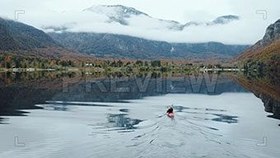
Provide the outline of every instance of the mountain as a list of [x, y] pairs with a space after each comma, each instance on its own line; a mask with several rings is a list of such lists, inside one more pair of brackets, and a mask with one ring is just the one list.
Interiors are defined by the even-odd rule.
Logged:
[[84, 12], [88, 11], [93, 12], [98, 14], [102, 14], [107, 16], [111, 20], [107, 21], [110, 22], [108, 23], [115, 22], [119, 23], [123, 25], [128, 25], [128, 22], [125, 20], [133, 16], [144, 16], [149, 17], [149, 15], [140, 11], [136, 10], [135, 8], [122, 6], [123, 5], [99, 5], [95, 6], [95, 5], [87, 9], [83, 10]]
[[232, 15], [228, 15], [226, 16], [221, 16], [212, 21], [213, 22], [208, 23], [208, 25], [223, 24], [227, 24], [233, 21], [241, 19], [237, 16]]
[[120, 5], [94, 5], [91, 7], [83, 10], [86, 11], [90, 11], [98, 13], [105, 14], [108, 16], [115, 17], [125, 17], [127, 18], [133, 16], [133, 15], [136, 16], [140, 15], [149, 16], [149, 15], [136, 9], [132, 7], [128, 7]]
[[[248, 46], [238, 45], [225, 45], [221, 43], [212, 42], [206, 43], [189, 44], [181, 43], [171, 43], [159, 41], [155, 41], [129, 36], [113, 34], [83, 33], [73, 33], [69, 32], [59, 33], [50, 33], [48, 34], [31, 26], [18, 22], [6, 19], [0, 18], [0, 52], [7, 52], [19, 55], [32, 55], [38, 57], [50, 57], [67, 59], [72, 58], [88, 58], [88, 55], [100, 57], [125, 58], [138, 59], [174, 58], [195, 59], [227, 59], [237, 54], [246, 48]], [[139, 15], [148, 16], [148, 15], [132, 8], [126, 8], [119, 6], [117, 11], [124, 14], [118, 15], [121, 17], [125, 17]], [[109, 10], [113, 7], [108, 6]], [[109, 11], [105, 12], [109, 15]], [[102, 6], [102, 11], [104, 11]]]
[[62, 33], [49, 33], [50, 36], [58, 43], [69, 49], [72, 49], [82, 53], [89, 54], [94, 56], [103, 57], [123, 58], [144, 59], [169, 58], [175, 58], [207, 60], [208, 59], [228, 59], [239, 54], [241, 52], [249, 46], [245, 45], [225, 45], [221, 43], [214, 42], [202, 43], [171, 43], [160, 41], [154, 41], [130, 36], [113, 34], [91, 33], [79, 33], [66, 32]]
[[279, 20], [275, 22], [276, 23], [270, 25], [267, 29], [265, 34], [263, 38], [260, 42], [262, 45], [266, 45], [276, 40], [279, 40], [280, 38], [280, 18]]
[[33, 27], [22, 23], [7, 19], [0, 18], [0, 57], [5, 53], [16, 56], [24, 57], [32, 57], [49, 59], [74, 60], [79, 61], [88, 59], [88, 56], [79, 53], [71, 50], [66, 49], [52, 39], [49, 35], [44, 32]]
[[145, 13], [134, 8], [120, 5], [95, 5], [91, 7], [84, 10], [82, 11], [86, 12], [88, 11], [107, 16], [110, 19], [106, 21], [109, 23], [115, 22], [118, 23], [122, 25], [129, 25], [135, 21], [131, 19], [135, 18], [139, 21], [141, 21], [147, 24], [151, 23], [155, 25], [161, 25], [166, 26], [166, 29], [175, 30], [182, 30], [194, 24], [196, 25], [194, 26], [203, 25], [210, 25], [223, 24], [227, 24], [233, 21], [238, 20], [239, 20], [239, 17], [234, 15], [229, 15], [217, 17], [217, 18], [210, 22], [198, 23], [200, 22], [190, 22], [183, 24], [173, 20], [169, 20], [159, 19], [152, 17]]
[[231, 15], [224, 15], [226, 16], [222, 16], [218, 17], [212, 21], [208, 22], [198, 22], [192, 21], [187, 23], [183, 25], [183, 28], [186, 28], [190, 26], [207, 26], [220, 25], [224, 25], [230, 23], [234, 21], [236, 21], [240, 20], [240, 17], [239, 16]]
[[184, 25], [179, 23], [179, 22], [171, 20], [166, 20], [154, 18], [145, 13], [134, 8], [120, 5], [95, 5], [91, 7], [84, 10], [82, 11], [85, 12], [90, 12], [94, 13], [108, 17], [108, 20], [105, 21], [108, 23], [118, 23], [122, 25], [128, 26], [129, 25], [137, 25], [137, 21], [148, 24], [150, 23], [150, 28], [154, 28], [161, 26], [159, 25], [166, 26], [166, 29], [177, 30], [182, 30], [184, 27]]
[[28, 50], [36, 48], [39, 48], [54, 47], [59, 45], [49, 36], [42, 31], [35, 28], [31, 26], [18, 22], [6, 19], [0, 18], [0, 50], [20, 50], [18, 49]]
[[280, 73], [280, 18], [279, 20], [269, 26], [266, 30], [264, 37], [254, 45], [248, 49], [243, 53], [239, 56], [234, 60], [246, 66], [244, 67], [258, 69], [262, 71], [270, 71], [278, 73]]

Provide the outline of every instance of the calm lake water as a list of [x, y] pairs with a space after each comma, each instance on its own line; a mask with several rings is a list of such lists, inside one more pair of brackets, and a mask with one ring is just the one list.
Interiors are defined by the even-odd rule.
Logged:
[[[276, 158], [280, 156], [279, 98], [279, 80], [269, 77], [248, 76], [233, 74], [206, 74], [174, 75], [152, 73], [133, 75], [114, 74], [109, 75], [82, 73], [84, 74], [70, 73], [56, 73], [46, 72], [44, 73], [7, 73], [0, 74], [0, 157], [27, 158], [45, 158], [108, 157], [130, 158], [135, 157], [155, 157], [218, 158], [231, 158], [235, 157], [242, 158]], [[174, 105], [175, 115], [174, 119], [168, 118], [165, 114], [168, 105]]]

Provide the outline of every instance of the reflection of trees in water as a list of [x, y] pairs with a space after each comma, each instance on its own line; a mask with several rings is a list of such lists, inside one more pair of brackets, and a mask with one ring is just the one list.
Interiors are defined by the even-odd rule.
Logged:
[[262, 101], [263, 102], [265, 107], [265, 111], [268, 112], [272, 113], [274, 115], [270, 115], [267, 117], [277, 118], [275, 119], [280, 119], [280, 102], [277, 100], [265, 94], [258, 94], [258, 96]]
[[[0, 73], [0, 97], [1, 101], [0, 108], [0, 115], [24, 115], [20, 110], [25, 109], [37, 109], [36, 104], [42, 104], [48, 101], [69, 101], [92, 102], [118, 102], [122, 100], [139, 99], [148, 96], [156, 96], [169, 93], [170, 87], [169, 83], [176, 77], [182, 77], [184, 78], [183, 82], [173, 84], [173, 86], [178, 87], [184, 86], [187, 90], [183, 93], [193, 93], [190, 81], [190, 75], [171, 74], [167, 74], [156, 72], [149, 73], [147, 72], [143, 72], [136, 74], [115, 73], [111, 74], [94, 73], [91, 75], [86, 75], [86, 72], [31, 72], [27, 73]], [[235, 83], [225, 75], [220, 75], [215, 88], [215, 92], [210, 94], [220, 94], [224, 92], [235, 92], [244, 91], [241, 86]], [[117, 83], [117, 87], [129, 87], [131, 92], [111, 92], [111, 82], [125, 78], [127, 79], [126, 81]], [[146, 90], [142, 91], [140, 90], [139, 85], [136, 80], [138, 80], [144, 86], [146, 77], [150, 77]], [[204, 81], [197, 93], [207, 93], [207, 87], [205, 87], [205, 83]], [[97, 82], [101, 82], [105, 87], [107, 91], [102, 92], [96, 83]], [[158, 86], [158, 80], [160, 80], [160, 89]], [[86, 88], [90, 85], [90, 89]], [[63, 88], [66, 84], [66, 89]]]
[[34, 71], [36, 72], [24, 72], [20, 73], [16, 72], [17, 73], [8, 72], [4, 73], [0, 73], [0, 85], [3, 86], [11, 85], [15, 85], [20, 86], [17, 84], [21, 84], [26, 85], [30, 83], [28, 82], [37, 82], [45, 80], [52, 80], [60, 78], [73, 78], [77, 76], [78, 74], [71, 72], [63, 73], [65, 72], [56, 72], [42, 71], [38, 72]]
[[[1, 85], [0, 98], [2, 99], [0, 107], [3, 112], [3, 108], [5, 109], [10, 108], [7, 113], [11, 113], [17, 109], [33, 109], [35, 104], [43, 103], [47, 100], [79, 101], [91, 101], [114, 102], [121, 100], [132, 99], [138, 99], [147, 96], [155, 96], [168, 93], [168, 77], [163, 74], [155, 72], [151, 74], [145, 73], [140, 73], [136, 75], [144, 82], [144, 80], [147, 75], [151, 75], [151, 79], [146, 91], [140, 93], [135, 80], [135, 76], [129, 76], [127, 82], [122, 82], [117, 86], [129, 87], [132, 91], [128, 93], [122, 93], [110, 92], [110, 80], [107, 78], [96, 78], [95, 75], [91, 76], [88, 76], [84, 74], [56, 72], [30, 72], [28, 73], [0, 73], [0, 87]], [[236, 91], [236, 86], [228, 79], [226, 78], [221, 80], [216, 89], [218, 94], [227, 91]], [[93, 82], [100, 81], [106, 86], [107, 92], [101, 92], [98, 86]], [[157, 90], [157, 77], [163, 77], [161, 91]], [[64, 93], [62, 88], [64, 83], [67, 83], [69, 91]], [[85, 89], [89, 82], [92, 82], [90, 92]], [[113, 79], [120, 79], [117, 77], [124, 75], [117, 74], [112, 74]], [[185, 82], [187, 88], [191, 87], [189, 82]], [[201, 92], [205, 92], [202, 85]], [[186, 76], [186, 81], [188, 81], [188, 76]]]
[[275, 119], [280, 119], [280, 76], [276, 75], [272, 74], [268, 73], [269, 74], [261, 75], [257, 75], [259, 76], [247, 74], [247, 76], [243, 75], [235, 76], [233, 76], [236, 81], [244, 87], [255, 94], [257, 97], [261, 99], [264, 104], [265, 110], [267, 112], [273, 113], [273, 115], [269, 115], [268, 117], [277, 118]]
[[[202, 80], [201, 85], [196, 83], [195, 86], [198, 86], [197, 91], [194, 92], [193, 87], [194, 87], [191, 82], [191, 76], [187, 75], [183, 75], [180, 79], [183, 79], [178, 81], [176, 77], [164, 77], [163, 75], [155, 74], [163, 77], [159, 78], [151, 76], [152, 74], [147, 78], [147, 74], [125, 77], [118, 78], [119, 74], [115, 74], [109, 78], [89, 78], [85, 81], [82, 81], [78, 84], [74, 85], [69, 88], [67, 93], [61, 93], [54, 96], [54, 100], [81, 101], [113, 102], [116, 102], [120, 100], [139, 99], [148, 96], [156, 96], [169, 93], [188, 93], [209, 94], [213, 95], [220, 94], [226, 92], [244, 92], [244, 89], [242, 87], [225, 76], [219, 77], [214, 92], [210, 92], [204, 80]], [[172, 87], [176, 87], [173, 90]]]
[[38, 104], [45, 103], [45, 101], [49, 99], [56, 93], [62, 89], [62, 79], [57, 78], [58, 74], [49, 72], [36, 72], [32, 73], [0, 73], [0, 101], [1, 99], [0, 106], [0, 116], [23, 116], [27, 113], [20, 110], [27, 109], [39, 109], [34, 105]]

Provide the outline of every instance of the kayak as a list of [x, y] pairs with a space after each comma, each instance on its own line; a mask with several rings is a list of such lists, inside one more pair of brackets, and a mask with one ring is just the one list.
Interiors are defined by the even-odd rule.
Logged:
[[175, 114], [173, 112], [171, 113], [167, 113], [167, 116], [171, 118], [174, 118]]

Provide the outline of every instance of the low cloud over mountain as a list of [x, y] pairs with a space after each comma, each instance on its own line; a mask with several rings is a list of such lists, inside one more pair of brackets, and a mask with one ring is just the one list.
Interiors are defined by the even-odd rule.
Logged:
[[208, 32], [210, 31], [214, 33], [218, 31], [222, 31], [223, 29], [227, 29], [227, 25], [237, 22], [241, 19], [235, 15], [227, 15], [215, 18], [217, 19], [201, 22], [192, 21], [183, 23], [173, 20], [166, 20], [153, 17], [145, 13], [134, 8], [120, 5], [95, 5], [91, 7], [86, 9], [85, 9], [78, 13], [64, 13], [66, 17], [71, 17], [69, 21], [63, 20], [67, 23], [61, 23], [57, 22], [50, 25], [46, 25], [42, 26], [42, 29], [48, 32], [86, 32], [107, 33], [120, 34], [138, 37], [153, 40], [173, 42], [201, 42], [216, 41], [230, 43], [232, 42], [228, 41], [224, 41], [220, 39], [221, 36], [214, 34], [213, 38], [210, 40], [204, 40], [209, 38], [206, 38], [203, 36], [208, 36], [212, 37]]
[[279, 19], [280, 15], [279, 9], [280, 1], [274, 0], [265, 1], [245, 0], [195, 0], [197, 1], [189, 0], [140, 0], [113, 0], [86, 0], [82, 2], [74, 0], [51, 0], [45, 1], [29, 0], [22, 3], [18, 0], [1, 0], [0, 6], [4, 6], [0, 11], [0, 17], [5, 17], [11, 19], [15, 19], [15, 9], [19, 9], [26, 12], [18, 15], [17, 20], [48, 32], [82, 32], [119, 34], [143, 38], [150, 40], [186, 43], [197, 43], [213, 41], [229, 44], [253, 44], [262, 37], [267, 26]]

